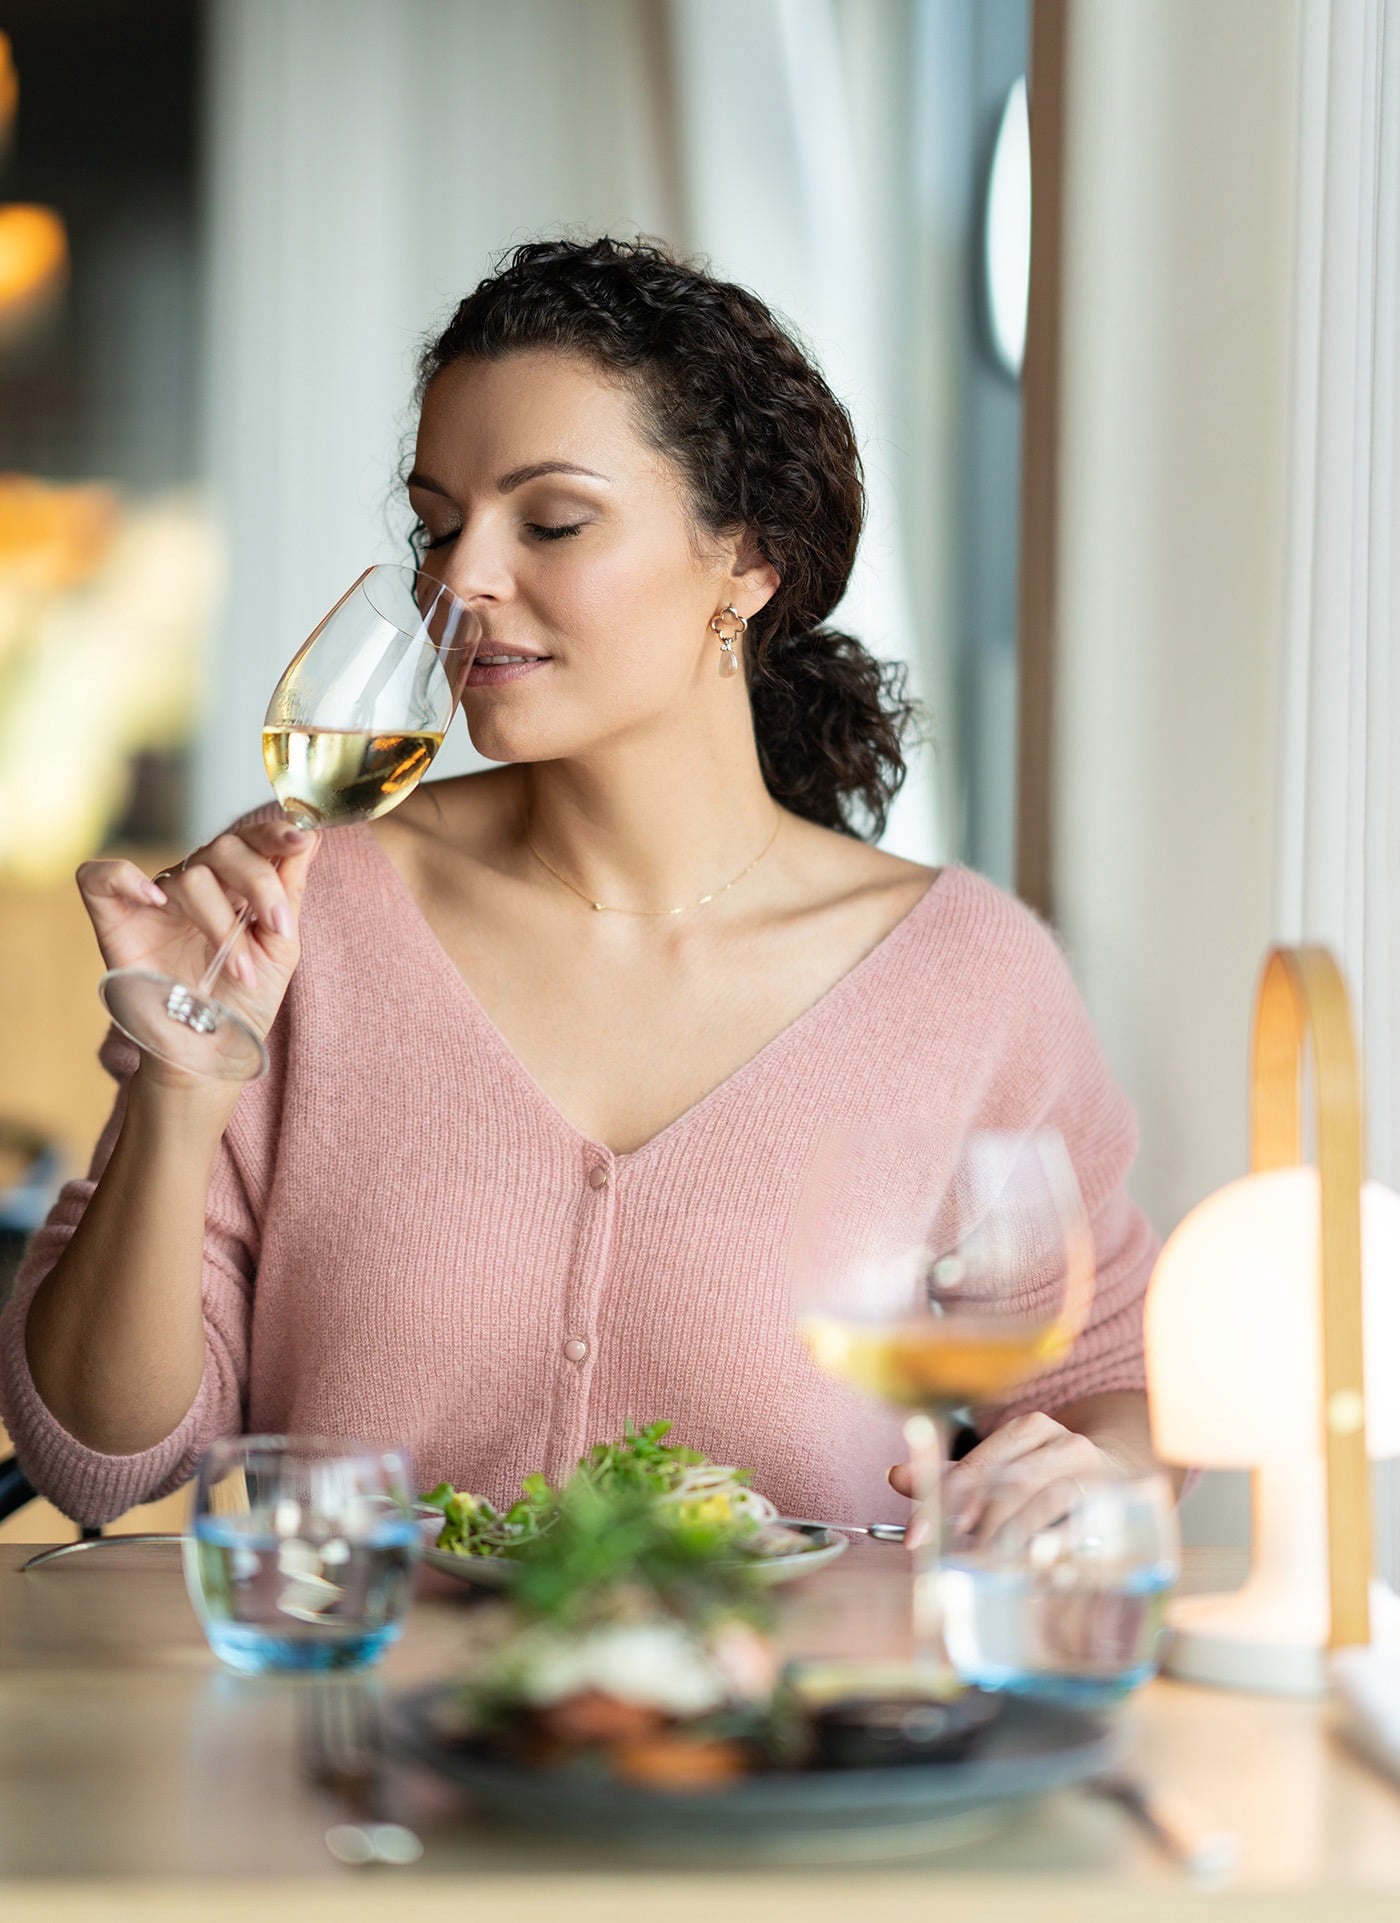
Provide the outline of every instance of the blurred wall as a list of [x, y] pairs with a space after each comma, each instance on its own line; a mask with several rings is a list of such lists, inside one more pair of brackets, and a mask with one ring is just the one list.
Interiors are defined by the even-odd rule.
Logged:
[[1006, 553], [1009, 538], [1018, 549], [1022, 418], [1020, 386], [993, 359], [987, 345], [982, 238], [986, 183], [1008, 90], [1029, 68], [1028, 0], [979, 0], [972, 13], [971, 84], [967, 103], [972, 126], [967, 155], [972, 191], [966, 324], [969, 335], [963, 401], [964, 485], [954, 506], [964, 571], [957, 642], [957, 714], [962, 751], [959, 757], [959, 843], [969, 864], [1007, 888], [1014, 885], [1018, 717], [1017, 557]]
[[[957, 773], [951, 668], [960, 582], [957, 425], [966, 376], [966, 250], [971, 190], [966, 109], [974, 0], [452, 0], [213, 0], [209, 34], [210, 154], [209, 468], [229, 538], [232, 586], [223, 641], [213, 664], [194, 825], [201, 835], [265, 796], [257, 736], [268, 692], [296, 643], [366, 561], [401, 553], [404, 524], [390, 487], [410, 425], [414, 349], [507, 244], [561, 228], [659, 233], [759, 291], [802, 329], [857, 421], [867, 459], [872, 521], [844, 617], [880, 654], [904, 660], [933, 713], [939, 751], [920, 758], [886, 841], [925, 860], [947, 855]], [[471, 765], [463, 733], [443, 751], [444, 773]], [[1006, 563], [1014, 568], [1014, 520], [1006, 526]]]
[[[1060, 927], [1110, 1059], [1139, 1110], [1144, 1145], [1135, 1186], [1158, 1228], [1167, 1232], [1198, 1199], [1245, 1170], [1248, 1023], [1257, 972], [1274, 932], [1275, 787], [1285, 546], [1298, 26], [1295, 0], [1074, 0], [1069, 23], [1064, 439], [1058, 457], [1063, 532], [1054, 875]], [[1245, 1520], [1234, 1479], [1208, 1478], [1194, 1509], [1204, 1537], [1240, 1535]]]

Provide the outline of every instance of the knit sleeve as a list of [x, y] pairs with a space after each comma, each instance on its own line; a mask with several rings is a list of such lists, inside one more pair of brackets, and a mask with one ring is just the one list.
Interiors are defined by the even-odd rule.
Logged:
[[247, 1373], [252, 1294], [258, 1232], [243, 1181], [225, 1135], [211, 1177], [206, 1209], [202, 1293], [206, 1351], [203, 1377], [193, 1402], [178, 1426], [152, 1447], [130, 1455], [109, 1455], [85, 1446], [60, 1425], [41, 1398], [29, 1370], [25, 1342], [27, 1315], [33, 1297], [69, 1242], [111, 1156], [123, 1122], [130, 1079], [139, 1058], [134, 1047], [112, 1031], [98, 1057], [119, 1085], [114, 1107], [99, 1140], [86, 1179], [67, 1182], [24, 1256], [10, 1301], [0, 1317], [0, 1410], [26, 1476], [58, 1509], [84, 1525], [108, 1522], [133, 1506], [173, 1491], [190, 1477], [201, 1449], [214, 1438], [241, 1431]]
[[1061, 1134], [1073, 1165], [1092, 1235], [1095, 1263], [1094, 1295], [1084, 1327], [1061, 1363], [1021, 1386], [1010, 1400], [974, 1411], [977, 1426], [984, 1434], [1023, 1413], [1038, 1410], [1051, 1414], [1084, 1397], [1108, 1392], [1146, 1392], [1143, 1322], [1144, 1299], [1159, 1247], [1155, 1232], [1127, 1192], [1126, 1179], [1138, 1146], [1134, 1111], [1112, 1077], [1063, 953], [1047, 930], [1023, 909], [1017, 911], [1034, 960], [1022, 1019], [1011, 1024], [1015, 1044], [1006, 1054], [1006, 1073], [988, 1089], [989, 1123], [1001, 1127], [1045, 1127]]

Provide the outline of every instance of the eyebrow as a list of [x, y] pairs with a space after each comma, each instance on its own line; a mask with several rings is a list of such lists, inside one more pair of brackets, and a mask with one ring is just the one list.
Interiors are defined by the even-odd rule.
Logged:
[[[551, 474], [563, 474], [587, 477], [609, 483], [610, 477], [578, 465], [560, 460], [546, 460], [518, 467], [499, 477], [496, 484], [499, 492], [508, 493], [534, 479]], [[448, 489], [417, 469], [408, 476], [407, 487], [435, 493], [450, 498]]]

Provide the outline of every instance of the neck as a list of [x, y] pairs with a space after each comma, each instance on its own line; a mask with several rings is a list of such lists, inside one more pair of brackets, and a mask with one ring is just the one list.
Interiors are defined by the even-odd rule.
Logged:
[[697, 902], [701, 896], [724, 885], [762, 849], [776, 826], [779, 810], [764, 786], [751, 733], [746, 742], [726, 748], [713, 742], [641, 740], [611, 744], [598, 755], [530, 764], [522, 770], [530, 838], [547, 861], [590, 899], [633, 910], [661, 911]]

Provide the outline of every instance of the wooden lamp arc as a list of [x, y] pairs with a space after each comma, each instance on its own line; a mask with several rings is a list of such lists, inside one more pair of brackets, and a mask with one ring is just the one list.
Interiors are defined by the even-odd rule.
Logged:
[[[1254, 1471], [1254, 1569], [1243, 1590], [1230, 1595], [1184, 1598], [1173, 1607], [1166, 1667], [1193, 1680], [1298, 1693], [1325, 1690], [1328, 1651], [1371, 1642], [1378, 1608], [1392, 1621], [1396, 1598], [1373, 1582], [1369, 1455], [1400, 1450], [1400, 1416], [1380, 1403], [1367, 1415], [1365, 1302], [1374, 1319], [1370, 1347], [1400, 1335], [1400, 1196], [1365, 1183], [1360, 1072], [1346, 987], [1334, 956], [1319, 946], [1271, 950], [1260, 978], [1254, 1013], [1250, 1103], [1251, 1173], [1208, 1198], [1187, 1216], [1163, 1248], [1147, 1300], [1148, 1366], [1154, 1436], [1163, 1459]], [[1311, 1055], [1317, 1168], [1304, 1166], [1304, 1071]]]

